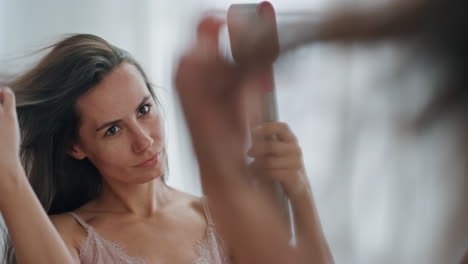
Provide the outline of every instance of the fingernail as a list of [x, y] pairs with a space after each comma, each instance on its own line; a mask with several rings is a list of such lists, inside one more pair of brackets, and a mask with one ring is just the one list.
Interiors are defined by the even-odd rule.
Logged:
[[264, 16], [268, 19], [274, 19], [275, 17], [275, 12], [273, 6], [270, 2], [266, 1], [262, 2], [257, 6], [257, 14], [260, 14]]

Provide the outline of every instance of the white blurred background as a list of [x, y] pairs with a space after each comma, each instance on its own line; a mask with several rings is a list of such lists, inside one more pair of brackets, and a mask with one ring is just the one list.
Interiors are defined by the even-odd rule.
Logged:
[[[408, 127], [411, 121], [427, 102], [437, 75], [437, 69], [413, 59], [411, 49], [399, 43], [386, 42], [364, 46], [356, 45], [316, 44], [305, 46], [281, 58], [275, 66], [280, 118], [289, 124], [298, 137], [304, 152], [304, 157], [321, 220], [337, 264], [412, 263], [436, 264], [457, 263], [468, 246], [466, 187], [456, 151], [457, 139], [456, 120], [445, 120], [419, 136]], [[169, 185], [197, 195], [201, 195], [196, 164], [190, 146], [190, 142], [173, 87], [173, 73], [178, 57], [193, 39], [196, 22], [200, 16], [210, 10], [225, 11], [232, 3], [250, 3], [256, 1], [190, 0], [167, 1], [159, 0], [87, 0], [76, 1], [54, 0], [0, 0], [0, 75], [18, 74], [38, 58], [33, 52], [61, 39], [67, 33], [90, 33], [98, 35], [114, 44], [131, 52], [143, 66], [153, 82], [157, 85], [156, 90], [164, 105], [170, 166]], [[374, 4], [378, 1], [341, 0], [277, 0], [272, 2], [276, 9], [280, 23], [286, 23], [306, 11], [318, 14], [340, 2], [355, 4]], [[280, 31], [280, 38], [288, 33]]]

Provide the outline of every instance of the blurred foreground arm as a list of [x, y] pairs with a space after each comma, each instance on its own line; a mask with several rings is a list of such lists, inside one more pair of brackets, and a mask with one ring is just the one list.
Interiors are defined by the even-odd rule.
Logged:
[[[187, 123], [191, 133], [193, 145], [199, 163], [203, 190], [207, 196], [209, 204], [221, 233], [232, 248], [236, 263], [279, 263], [325, 263], [318, 259], [311, 259], [306, 252], [309, 248], [302, 247], [294, 248], [289, 245], [289, 227], [282, 221], [281, 214], [267, 196], [253, 186], [246, 158], [246, 142], [248, 135], [246, 112], [255, 112], [261, 91], [249, 85], [249, 79], [258, 72], [255, 68], [246, 69], [239, 66], [230, 64], [218, 55], [218, 35], [222, 22], [207, 17], [199, 24], [197, 41], [193, 49], [181, 59], [176, 77], [176, 85]], [[297, 211], [310, 211], [310, 213], [302, 212], [298, 218], [311, 220], [313, 225], [316, 217], [312, 201], [308, 198], [309, 202], [298, 202]], [[308, 191], [297, 195], [300, 201], [305, 197], [310, 198]], [[316, 229], [307, 225], [301, 225], [317, 234]], [[311, 238], [310, 247], [317, 246]], [[259, 63], [258, 68], [263, 67]]]

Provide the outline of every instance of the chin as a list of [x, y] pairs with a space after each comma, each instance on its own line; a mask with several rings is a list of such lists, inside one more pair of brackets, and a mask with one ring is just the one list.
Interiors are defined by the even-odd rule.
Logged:
[[138, 184], [142, 184], [150, 182], [160, 178], [161, 179], [163, 178], [165, 173], [165, 169], [161, 168], [159, 166], [155, 168], [148, 171], [144, 173], [140, 173], [135, 179], [134, 182]]

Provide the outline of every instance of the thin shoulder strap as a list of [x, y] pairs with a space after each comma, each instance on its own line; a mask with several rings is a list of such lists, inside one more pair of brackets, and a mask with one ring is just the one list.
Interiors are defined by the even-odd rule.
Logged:
[[89, 229], [90, 225], [85, 222], [84, 220], [75, 213], [73, 212], [71, 212], [67, 213], [74, 217], [77, 222], [82, 226], [83, 226], [84, 229], [87, 230]]
[[214, 223], [208, 207], [208, 206], [205, 195], [201, 199], [201, 201], [203, 205], [204, 212], [209, 226], [214, 226]]

